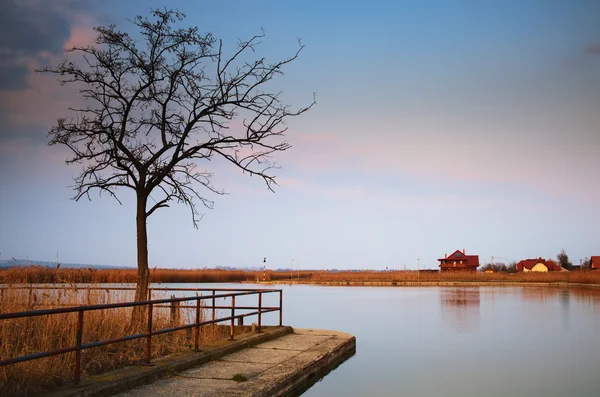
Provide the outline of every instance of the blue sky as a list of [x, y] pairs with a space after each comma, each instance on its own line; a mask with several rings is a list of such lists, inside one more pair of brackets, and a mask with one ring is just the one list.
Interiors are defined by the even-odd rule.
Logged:
[[292, 258], [304, 268], [409, 268], [437, 266], [436, 258], [461, 248], [487, 262], [492, 255], [505, 262], [532, 257], [553, 257], [564, 248], [573, 260], [600, 254], [598, 239], [600, 181], [596, 173], [600, 166], [600, 3], [593, 1], [508, 1], [292, 2], [84, 1], [0, 0], [6, 12], [0, 25], [0, 66], [4, 78], [0, 85], [0, 260], [12, 257], [51, 260], [59, 253], [61, 261], [135, 266], [135, 209], [132, 194], [122, 191], [123, 206], [106, 197], [73, 203], [69, 186], [79, 168], [65, 165], [66, 150], [46, 146], [48, 129], [79, 97], [72, 89], [59, 86], [52, 77], [34, 74], [33, 69], [63, 60], [65, 46], [92, 42], [92, 26], [114, 23], [126, 31], [132, 27], [126, 20], [155, 6], [177, 7], [188, 15], [186, 23], [222, 38], [226, 49], [232, 51], [238, 39], [246, 39], [264, 29], [266, 36], [256, 55], [278, 60], [294, 53], [299, 37], [306, 48], [275, 82], [274, 89], [282, 90], [286, 101], [296, 107], [309, 103], [316, 91], [317, 105], [303, 116], [289, 121], [287, 138], [293, 147], [278, 157], [276, 194], [268, 192], [263, 183], [217, 162], [214, 183], [230, 193], [215, 199], [215, 209], [206, 211], [197, 231], [193, 228], [187, 207], [177, 206], [157, 212], [149, 220], [150, 266], [187, 268], [209, 266], [258, 266], [265, 255], [271, 267], [288, 267]]

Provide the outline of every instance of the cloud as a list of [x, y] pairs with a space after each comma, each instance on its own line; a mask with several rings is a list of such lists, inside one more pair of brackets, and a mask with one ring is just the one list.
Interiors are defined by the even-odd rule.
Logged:
[[[502, 114], [487, 118], [461, 117], [436, 120], [422, 120], [412, 123], [401, 122], [374, 124], [370, 132], [360, 127], [356, 132], [347, 123], [324, 134], [322, 138], [309, 134], [289, 134], [293, 147], [280, 161], [284, 169], [308, 179], [343, 176], [348, 179], [362, 178], [380, 181], [382, 175], [395, 175], [399, 180], [396, 184], [406, 191], [405, 182], [417, 181], [428, 186], [469, 185], [485, 191], [491, 188], [498, 188], [537, 199], [540, 195], [548, 199], [590, 205], [600, 192], [593, 170], [599, 166], [600, 162], [594, 152], [600, 142], [595, 130], [598, 120], [590, 104], [586, 107], [578, 103], [557, 108], [549, 106], [541, 111], [518, 111], [506, 110], [507, 118]], [[298, 188], [298, 182], [277, 179], [283, 187]], [[338, 195], [350, 197], [357, 192], [339, 190]], [[419, 191], [426, 187], [416, 186]]]
[[6, 0], [0, 0], [0, 5], [3, 11], [0, 15], [0, 50], [3, 60], [0, 64], [0, 73], [3, 77], [0, 83], [0, 90], [16, 90], [28, 88], [26, 77], [29, 71], [26, 60], [31, 58], [36, 59], [42, 58], [46, 54], [62, 54], [64, 43], [70, 38], [70, 24], [68, 18], [62, 13], [51, 6], [49, 2], [41, 2]]
[[3, 12], [0, 16], [0, 100], [0, 123], [2, 127], [0, 140], [19, 138], [25, 134], [29, 138], [39, 134], [24, 130], [24, 126], [43, 126], [45, 130], [78, 99], [77, 90], [59, 86], [54, 76], [39, 75], [34, 69], [59, 63], [65, 58], [64, 49], [73, 45], [91, 44], [95, 38], [92, 27], [96, 24], [89, 1], [61, 0], [50, 1], [30, 0], [0, 0]]
[[585, 50], [587, 54], [597, 55], [600, 54], [600, 44], [592, 44], [594, 45], [589, 45]]

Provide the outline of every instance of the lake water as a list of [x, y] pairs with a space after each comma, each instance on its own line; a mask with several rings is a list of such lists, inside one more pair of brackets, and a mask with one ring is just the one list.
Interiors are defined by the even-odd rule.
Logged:
[[[539, 287], [339, 287], [296, 285], [274, 285], [284, 291], [284, 324], [302, 328], [334, 329], [356, 335], [358, 353], [305, 392], [307, 396], [600, 396], [600, 290], [575, 288]], [[259, 285], [221, 284], [177, 284], [178, 287], [196, 287], [265, 288]], [[276, 324], [278, 314], [265, 315], [264, 324]], [[265, 300], [265, 305], [276, 305], [274, 296]]]

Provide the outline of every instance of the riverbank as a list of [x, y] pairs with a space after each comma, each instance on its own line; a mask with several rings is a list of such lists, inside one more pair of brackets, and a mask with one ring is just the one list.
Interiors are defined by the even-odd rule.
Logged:
[[[441, 272], [433, 270], [411, 271], [368, 271], [308, 270], [296, 272], [267, 270], [263, 271], [248, 270], [200, 269], [163, 269], [157, 268], [151, 270], [151, 282], [156, 283], [254, 283], [259, 282], [294, 283], [298, 282], [314, 284], [337, 285], [409, 285], [429, 283], [438, 283], [433, 285], [447, 285], [439, 283], [470, 283], [477, 282], [486, 283], [490, 282], [523, 283], [553, 283], [600, 284], [600, 271], [583, 271], [539, 273], [535, 272], [521, 273], [449, 272]], [[63, 284], [102, 283], [135, 283], [137, 279], [137, 269], [66, 269], [32, 266], [23, 268], [0, 269], [0, 284], [23, 284], [50, 283]]]
[[547, 282], [501, 281], [399, 281], [324, 281], [304, 280], [289, 280], [285, 281], [272, 281], [244, 282], [250, 284], [273, 285], [310, 285], [333, 286], [354, 286], [358, 287], [362, 286], [373, 287], [471, 287], [488, 287], [492, 286], [507, 287], [521, 286], [540, 287], [571, 287], [594, 288], [600, 288], [600, 284], [588, 283], [566, 282]]

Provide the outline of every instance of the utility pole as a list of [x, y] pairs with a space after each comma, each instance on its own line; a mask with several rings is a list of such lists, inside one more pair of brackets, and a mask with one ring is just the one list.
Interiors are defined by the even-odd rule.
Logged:
[[420, 258], [418, 258], [418, 263], [417, 278], [419, 282], [420, 279]]
[[290, 264], [290, 280], [292, 280], [292, 277], [293, 273], [292, 268], [293, 262], [295, 258], [292, 258]]
[[266, 257], [264, 257], [263, 262], [263, 281], [266, 281]]

